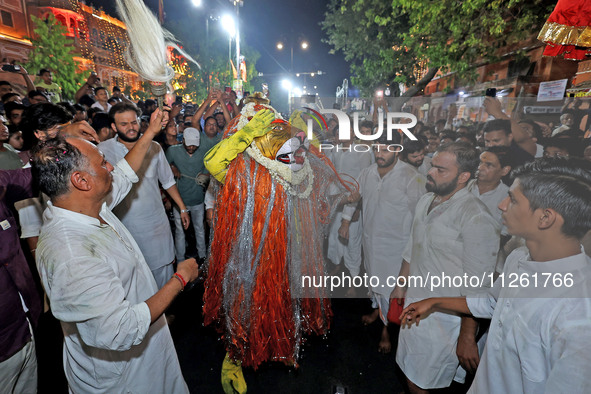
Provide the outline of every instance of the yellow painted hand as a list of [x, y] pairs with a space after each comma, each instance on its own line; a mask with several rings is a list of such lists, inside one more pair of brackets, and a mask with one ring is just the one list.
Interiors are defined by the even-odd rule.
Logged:
[[209, 172], [220, 182], [224, 184], [227, 169], [231, 162], [233, 160], [250, 145], [255, 138], [267, 134], [272, 128], [272, 123], [275, 118], [274, 112], [269, 110], [263, 110], [256, 113], [254, 117], [240, 130], [230, 137], [222, 141], [213, 147], [206, 155], [204, 159], [204, 163]]
[[268, 133], [271, 129], [271, 123], [275, 120], [275, 116], [273, 111], [269, 110], [261, 110], [255, 114], [253, 118], [238, 132], [235, 134], [242, 134], [246, 135], [243, 138], [247, 136], [252, 137], [249, 142], [250, 143], [254, 138], [262, 136]]

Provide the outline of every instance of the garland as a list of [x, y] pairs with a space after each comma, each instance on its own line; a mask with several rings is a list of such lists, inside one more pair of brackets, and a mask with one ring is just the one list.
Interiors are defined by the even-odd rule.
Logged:
[[[298, 171], [293, 171], [286, 165], [275, 160], [272, 160], [262, 155], [262, 154], [254, 142], [245, 151], [259, 164], [268, 169], [273, 179], [282, 185], [288, 194], [304, 199], [308, 197], [312, 191], [314, 175], [307, 156], [305, 159], [304, 164], [302, 169]], [[308, 179], [308, 183], [306, 189], [301, 193], [294, 189], [293, 185], [299, 185], [306, 179]]]

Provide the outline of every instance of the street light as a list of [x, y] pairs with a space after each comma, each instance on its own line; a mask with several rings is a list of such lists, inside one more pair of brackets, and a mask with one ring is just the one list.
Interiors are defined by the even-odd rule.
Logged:
[[[293, 72], [293, 56], [294, 58], [293, 52], [294, 54], [293, 42], [291, 42], [290, 45], [290, 73]], [[305, 40], [300, 42], [300, 48], [303, 50], [307, 50], [309, 47], [309, 43]], [[276, 45], [276, 48], [281, 51], [285, 46], [283, 42], [279, 41]]]
[[283, 88], [289, 91], [291, 91], [292, 87], [292, 85], [291, 81], [290, 81], [286, 79], [282, 80], [282, 84], [281, 82]]
[[226, 31], [227, 31], [231, 38], [233, 38], [236, 34], [236, 29], [233, 17], [227, 14], [222, 16], [221, 21], [222, 25]]
[[232, 72], [232, 68], [231, 64], [232, 54], [231, 48], [232, 40], [236, 34], [236, 29], [233, 17], [230, 15], [226, 14], [222, 16], [220, 21], [223, 28], [228, 32], [229, 38], [229, 52], [228, 61], [229, 61], [228, 68], [231, 79]]
[[281, 85], [283, 88], [287, 90], [288, 106], [288, 112], [291, 113], [292, 97], [292, 88], [293, 86], [290, 80], [286, 79], [285, 79], [281, 81]]

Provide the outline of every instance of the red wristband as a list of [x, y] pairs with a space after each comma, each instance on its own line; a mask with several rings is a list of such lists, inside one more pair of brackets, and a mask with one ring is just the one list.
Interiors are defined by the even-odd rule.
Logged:
[[178, 278], [181, 282], [184, 290], [185, 286], [186, 288], [187, 283], [184, 279], [179, 273], [175, 273], [173, 276]]

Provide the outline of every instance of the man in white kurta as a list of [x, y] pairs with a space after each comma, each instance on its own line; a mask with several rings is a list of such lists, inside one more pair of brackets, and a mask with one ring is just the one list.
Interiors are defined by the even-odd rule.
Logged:
[[121, 160], [113, 172], [113, 188], [110, 206], [104, 204], [100, 214], [106, 225], [94, 218], [54, 206], [50, 201], [44, 215], [44, 223], [37, 249], [38, 268], [55, 317], [61, 322], [64, 333], [64, 359], [66, 376], [72, 392], [132, 392], [137, 393], [160, 392], [183, 393], [188, 391], [181, 372], [171, 335], [163, 315], [150, 327], [150, 312], [145, 301], [157, 292], [157, 286], [137, 244], [131, 235], [110, 209], [123, 199], [132, 186], [138, 179], [125, 160]]
[[[173, 237], [168, 219], [162, 201], [159, 184], [168, 191], [171, 197], [178, 206], [185, 230], [189, 223], [188, 211], [179, 194], [174, 176], [163, 151], [159, 144], [153, 141], [141, 167], [137, 172], [139, 180], [124, 199], [113, 210], [114, 214], [120, 219], [138, 244], [156, 280], [158, 287], [162, 287], [174, 272], [173, 265], [175, 254]], [[135, 106], [125, 103], [117, 103], [111, 110], [112, 128], [117, 132], [117, 136], [99, 144], [98, 148], [110, 163], [117, 163], [128, 153], [139, 137], [139, 123]]]
[[[533, 261], [525, 247], [514, 251], [506, 260], [504, 272], [504, 281], [497, 280], [486, 297], [470, 297], [466, 299], [470, 311], [475, 317], [492, 318], [485, 349], [469, 393], [497, 394], [506, 393], [584, 393], [591, 387], [591, 375], [589, 371], [589, 355], [591, 351], [591, 261], [582, 248], [580, 254], [556, 260], [540, 262]], [[513, 277], [529, 279], [529, 286], [523, 286], [524, 282], [514, 287], [508, 287]], [[538, 279], [537, 288], [534, 282], [534, 274]], [[548, 277], [550, 284], [543, 285]]]
[[[113, 213], [121, 220], [137, 242], [151, 270], [156, 270], [172, 263], [175, 257], [173, 237], [168, 219], [163, 205], [159, 187], [159, 182], [165, 190], [176, 185], [173, 173], [160, 146], [156, 144], [152, 144], [143, 164], [137, 174], [140, 181], [133, 186], [129, 194], [113, 209]], [[109, 140], [103, 142], [98, 145], [99, 149], [110, 163], [117, 163], [128, 153], [128, 149], [120, 142], [117, 136]], [[167, 274], [165, 279], [171, 276]]]
[[[335, 216], [329, 233], [327, 257], [333, 264], [338, 265], [342, 259], [346, 268], [353, 277], [359, 275], [361, 263], [361, 215], [357, 220], [353, 221], [351, 216], [340, 210]], [[370, 148], [365, 145], [358, 145], [349, 140], [333, 148], [327, 152], [323, 151], [332, 162], [336, 170], [345, 181], [350, 181], [358, 178], [360, 172], [372, 164], [373, 160], [373, 155]], [[342, 220], [346, 220], [351, 222], [349, 226], [349, 237], [347, 242], [341, 239], [338, 233]]]
[[[399, 149], [400, 135], [394, 133], [392, 142], [382, 138], [373, 145], [376, 163], [362, 170], [358, 178], [359, 188], [359, 195], [362, 199], [362, 240], [364, 255], [364, 263], [367, 273], [373, 279], [369, 282], [372, 301], [373, 313], [362, 316], [363, 324], [370, 324], [379, 317], [383, 323], [381, 338], [378, 348], [379, 352], [388, 353], [392, 349], [387, 326], [387, 316], [389, 304], [389, 296], [392, 290], [393, 283], [389, 283], [389, 277], [393, 277], [399, 272], [402, 261], [402, 253], [410, 231], [416, 203], [425, 191], [425, 177], [414, 167], [397, 159]], [[349, 222], [343, 219], [339, 232], [345, 239], [348, 234]], [[352, 217], [356, 205], [346, 205], [343, 216]]]
[[495, 188], [487, 191], [481, 194], [478, 185], [477, 180], [472, 180], [468, 186], [468, 188], [472, 194], [481, 200], [485, 205], [495, 220], [498, 222], [499, 226], [502, 226], [501, 212], [498, 208], [498, 204], [507, 196], [508, 186], [501, 182], [499, 182]]
[[497, 207], [501, 201], [506, 198], [509, 187], [502, 182], [503, 178], [509, 174], [512, 169], [512, 165], [509, 155], [509, 150], [504, 147], [490, 147], [480, 154], [480, 162], [477, 174], [477, 179], [470, 182], [468, 186], [469, 190], [485, 204], [493, 217], [497, 220], [500, 226], [502, 226], [501, 210]]
[[[388, 276], [396, 276], [400, 270], [402, 262], [402, 253], [408, 241], [417, 202], [425, 192], [425, 186], [426, 178], [414, 167], [398, 159], [393, 168], [382, 177], [378, 172], [378, 163], [374, 164], [363, 170], [358, 177], [359, 189], [362, 199], [363, 220], [362, 225], [363, 231], [362, 240], [364, 255], [364, 262], [368, 275], [380, 278], [378, 286], [371, 288], [375, 307], [380, 309], [385, 324], [389, 303], [389, 297], [393, 289], [386, 284]], [[350, 209], [348, 205], [343, 214], [350, 216]]]
[[197, 278], [198, 270], [195, 258], [180, 262], [173, 277], [159, 290], [136, 242], [110, 209], [124, 198], [138, 178], [135, 172], [140, 166], [153, 138], [160, 130], [164, 116], [158, 109], [153, 115], [147, 131], [125, 158], [113, 168], [93, 144], [79, 139], [47, 141], [33, 157], [40, 189], [52, 199], [44, 213], [44, 222], [39, 239], [36, 258], [37, 266], [44, 288], [50, 300], [53, 314], [60, 320], [64, 334], [64, 367], [71, 393], [110, 393], [114, 392], [137, 393], [160, 392], [187, 393], [188, 389], [183, 379], [173, 343], [163, 313], [188, 282]]
[[[493, 272], [499, 247], [499, 234], [498, 225], [484, 204], [466, 189], [466, 185], [478, 166], [478, 154], [464, 143], [452, 143], [439, 148], [434, 155], [426, 189], [433, 191], [424, 195], [417, 204], [411, 234], [403, 254], [404, 261], [403, 265], [408, 271], [401, 270], [400, 274], [409, 277], [420, 277], [427, 282], [429, 277], [454, 276], [483, 276]], [[440, 313], [435, 313], [413, 330], [400, 329], [396, 360], [409, 381], [421, 389], [447, 388], [454, 380], [463, 383], [466, 372], [460, 367], [456, 351], [460, 329], [461, 317]], [[426, 298], [465, 295], [469, 288], [461, 286], [429, 287], [420, 288], [411, 284], [406, 293], [405, 305]], [[465, 157], [470, 156], [462, 165], [457, 158], [460, 154]]]

